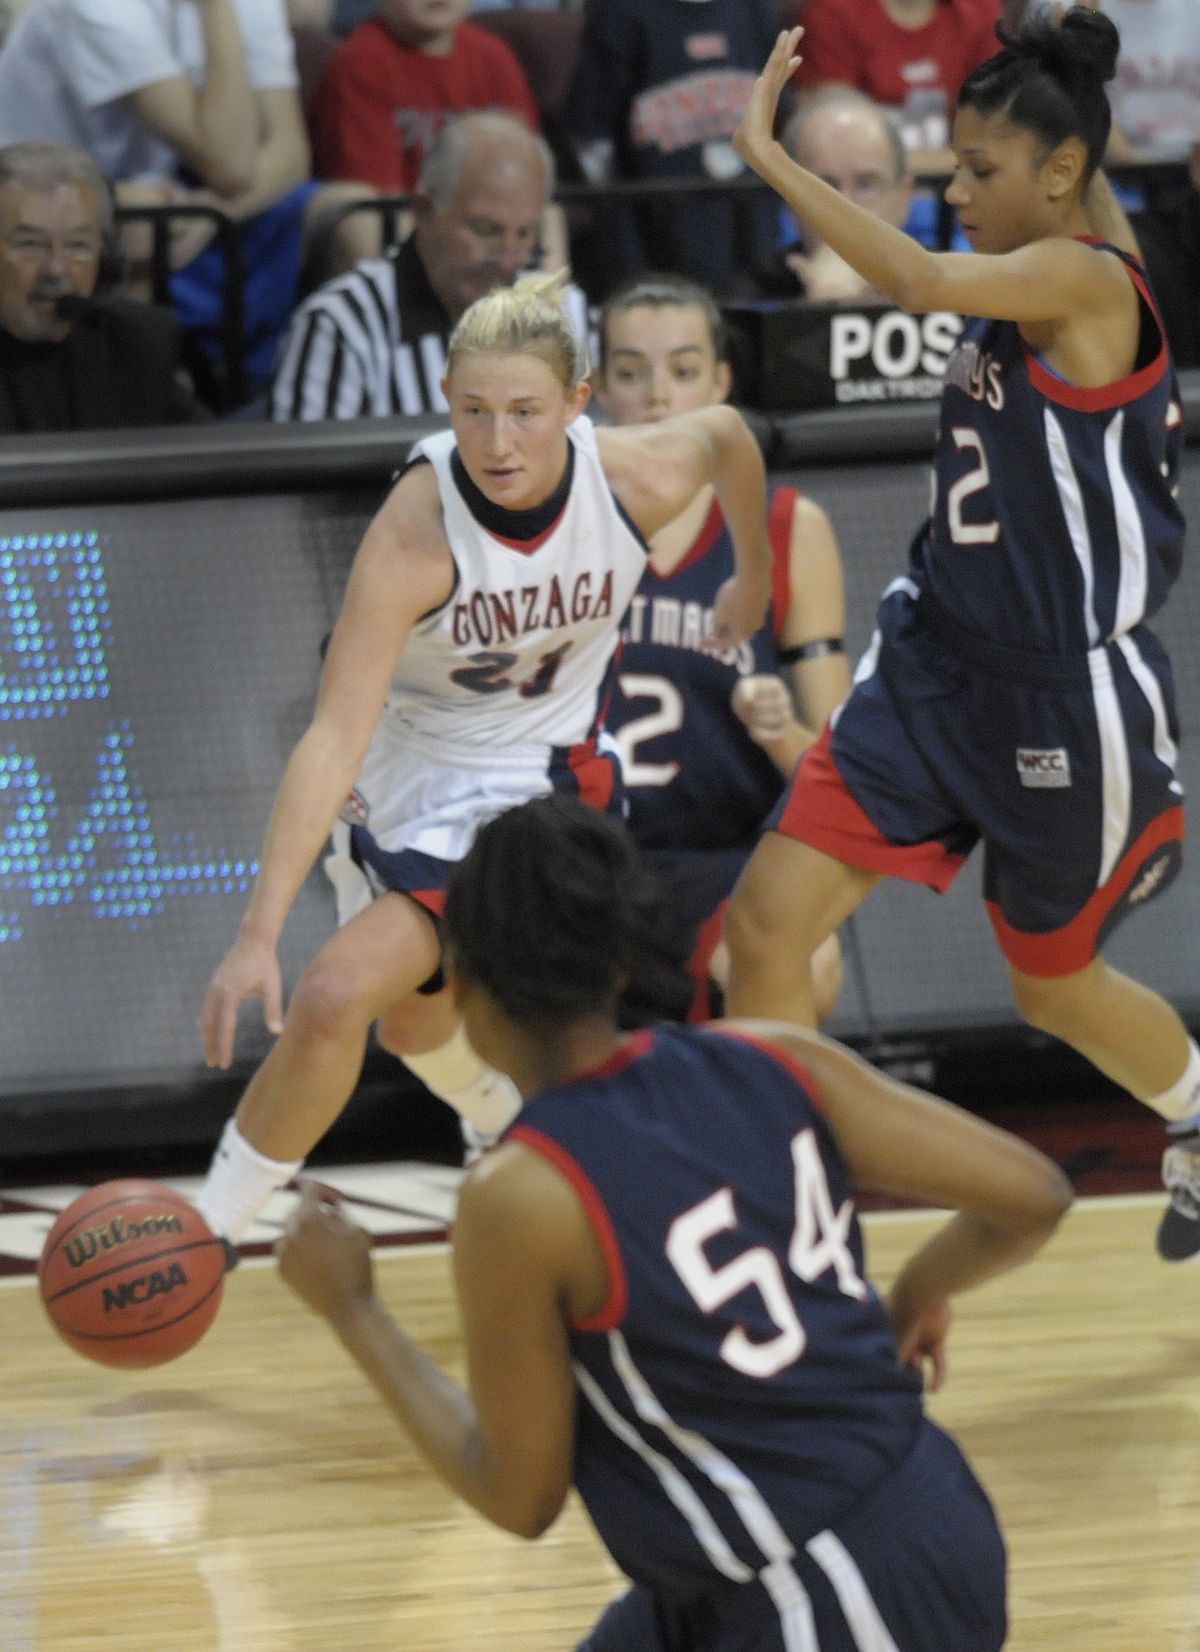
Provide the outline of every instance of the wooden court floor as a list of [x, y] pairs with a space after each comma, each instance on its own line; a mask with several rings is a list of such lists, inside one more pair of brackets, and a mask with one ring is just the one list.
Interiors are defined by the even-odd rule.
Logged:
[[[44, 1320], [31, 1280], [13, 1279], [0, 1288], [4, 1380], [0, 1409], [0, 1652], [491, 1652], [554, 1652], [572, 1647], [619, 1583], [576, 1506], [535, 1546], [490, 1530], [430, 1477], [323, 1328], [286, 1293], [269, 1263], [248, 1262], [229, 1278], [222, 1310], [207, 1338], [183, 1360], [147, 1373], [119, 1373], [92, 1365], [65, 1349]], [[1081, 1201], [1041, 1258], [958, 1303], [948, 1386], [930, 1408], [963, 1442], [997, 1504], [1010, 1542], [1013, 1652], [1200, 1652], [1200, 1269], [1169, 1270], [1152, 1257], [1157, 1198]], [[388, 1302], [435, 1356], [455, 1367], [460, 1353], [444, 1248], [433, 1244], [379, 1255], [378, 1275]], [[866, 1218], [871, 1269], [884, 1284], [932, 1218], [903, 1212]]]

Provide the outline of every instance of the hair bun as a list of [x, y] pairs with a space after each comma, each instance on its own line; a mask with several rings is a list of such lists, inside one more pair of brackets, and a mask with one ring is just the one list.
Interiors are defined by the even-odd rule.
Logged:
[[1049, 34], [1044, 60], [1048, 68], [1059, 69], [1060, 64], [1052, 60], [1051, 52], [1061, 60], [1061, 72], [1078, 73], [1083, 70], [1103, 84], [1115, 77], [1120, 46], [1119, 32], [1112, 20], [1104, 13], [1087, 6], [1075, 5], [1065, 13], [1058, 27]]

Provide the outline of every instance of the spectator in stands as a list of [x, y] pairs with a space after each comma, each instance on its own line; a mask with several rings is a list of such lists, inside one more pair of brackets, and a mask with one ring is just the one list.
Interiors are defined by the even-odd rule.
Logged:
[[[802, 96], [779, 139], [790, 156], [843, 194], [888, 223], [901, 227], [907, 223], [913, 200], [907, 153], [895, 116], [864, 94], [843, 86], [828, 85]], [[795, 239], [763, 265], [736, 296], [856, 303], [885, 302], [865, 280], [807, 228], [789, 217]]]
[[[360, 261], [353, 270], [321, 287], [298, 308], [288, 332], [270, 394], [270, 415], [280, 421], [449, 411], [441, 390], [446, 341], [454, 323], [471, 302], [537, 262], [539, 228], [546, 200], [554, 185], [553, 159], [543, 140], [510, 114], [485, 112], [466, 115], [446, 126], [429, 148], [414, 199], [412, 234], [387, 256]], [[586, 304], [576, 289], [568, 305], [580, 333], [586, 331]]]
[[[1106, 88], [1112, 112], [1112, 125], [1106, 158], [1109, 163], [1140, 161], [1168, 163], [1189, 162], [1200, 147], [1200, 9], [1194, 0], [1088, 0], [1094, 9], [1104, 12], [1119, 30], [1120, 44], [1115, 80]], [[1006, 20], [1012, 28], [1031, 7], [1028, 0], [1007, 0]]]
[[479, 13], [507, 9], [554, 10], [576, 11], [582, 9], [582, 0], [472, 0], [470, 8], [473, 13]]
[[342, 36], [346, 36], [359, 24], [375, 14], [379, 0], [335, 0], [333, 22], [335, 32]]
[[286, 0], [286, 13], [289, 25], [294, 29], [301, 28], [332, 29], [335, 9], [334, 0]]
[[1188, 162], [1200, 152], [1200, 10], [1193, 0], [1104, 0], [1100, 7], [1117, 24], [1121, 39], [1116, 78], [1109, 93], [1114, 116], [1114, 139], [1110, 141], [1109, 160], [1142, 159], [1160, 162]]
[[1106, 156], [1108, 160], [1189, 166], [1190, 176], [1171, 188], [1161, 187], [1123, 195], [1158, 301], [1177, 366], [1200, 366], [1200, 300], [1195, 273], [1200, 265], [1200, 32], [1200, 9], [1194, 0], [1102, 0], [1096, 8], [1108, 15], [1121, 33], [1116, 77], [1108, 89], [1114, 124]]
[[[171, 201], [214, 206], [240, 223], [246, 270], [246, 326], [250, 372], [264, 378], [297, 293], [302, 261], [324, 224], [326, 210], [365, 190], [343, 185], [319, 188], [311, 182], [308, 144], [299, 101], [291, 38], [281, 0], [34, 0], [0, 48], [0, 143], [33, 136], [79, 144], [116, 183], [119, 202]], [[224, 264], [218, 245], [199, 250], [193, 222], [175, 247], [172, 299], [183, 321], [209, 337], [215, 353], [224, 287]], [[353, 218], [331, 242], [334, 269], [354, 260], [358, 228]], [[206, 223], [198, 239], [213, 233]]]
[[105, 263], [114, 260], [113, 205], [107, 182], [87, 153], [73, 146], [34, 140], [0, 149], [0, 433], [53, 432], [186, 422], [209, 415], [178, 377], [179, 326], [170, 312], [121, 299], [96, 297]]
[[[729, 140], [780, 24], [773, 0], [710, 0], [680, 5], [679, 0], [587, 0], [581, 47], [563, 115], [587, 179], [598, 185], [613, 180], [692, 180], [727, 183], [745, 174]], [[736, 269], [765, 257], [775, 241], [776, 214], [769, 201], [751, 196], [736, 203], [709, 194], [681, 199], [659, 198], [638, 213], [604, 217], [603, 274], [592, 279], [607, 288], [650, 267], [677, 270], [720, 291]]]
[[804, 28], [803, 59], [794, 80], [803, 89], [834, 82], [856, 88], [897, 113], [914, 172], [951, 172], [954, 164], [948, 145], [949, 121], [960, 84], [968, 72], [997, 51], [995, 25], [1002, 15], [1000, 0], [805, 0], [800, 18]]
[[511, 49], [493, 33], [465, 21], [470, 0], [382, 0], [376, 15], [356, 28], [327, 65], [316, 97], [313, 126], [317, 173], [329, 179], [364, 179], [386, 193], [408, 194], [416, 187], [426, 151], [449, 117], [472, 110], [504, 108], [537, 130], [537, 110], [526, 77]]

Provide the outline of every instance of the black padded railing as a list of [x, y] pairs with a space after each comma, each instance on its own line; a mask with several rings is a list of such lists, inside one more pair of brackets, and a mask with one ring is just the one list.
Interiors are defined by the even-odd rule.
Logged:
[[218, 411], [230, 411], [241, 406], [246, 399], [245, 270], [241, 238], [237, 223], [218, 208], [202, 203], [176, 203], [160, 205], [118, 206], [116, 213], [117, 224], [147, 223], [151, 230], [150, 270], [151, 295], [156, 303], [170, 305], [170, 241], [173, 224], [198, 220], [212, 222], [223, 257], [224, 271], [221, 314], [219, 329], [220, 355], [214, 368], [194, 355], [192, 366], [202, 380], [206, 396]]

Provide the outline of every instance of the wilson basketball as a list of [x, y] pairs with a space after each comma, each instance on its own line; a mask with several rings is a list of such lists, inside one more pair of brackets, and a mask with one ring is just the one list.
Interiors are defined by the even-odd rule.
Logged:
[[225, 1268], [225, 1250], [196, 1209], [182, 1196], [150, 1180], [124, 1179], [102, 1183], [80, 1196], [59, 1215], [48, 1236], [37, 1268], [42, 1301], [58, 1334], [77, 1352], [111, 1367], [152, 1367], [182, 1355], [197, 1343], [213, 1321], [221, 1300]]

